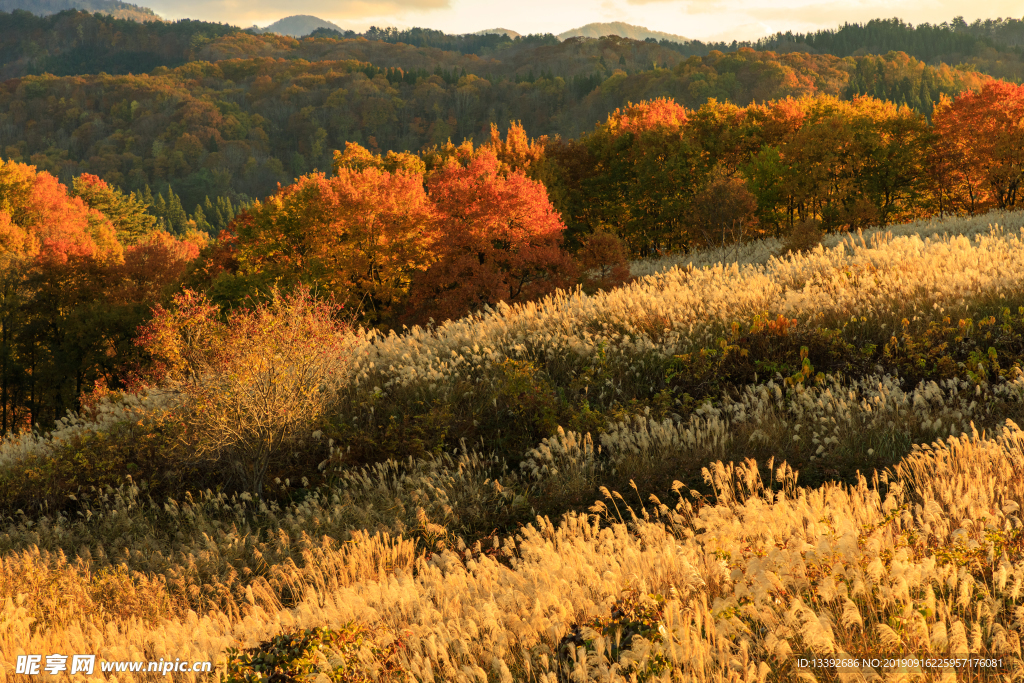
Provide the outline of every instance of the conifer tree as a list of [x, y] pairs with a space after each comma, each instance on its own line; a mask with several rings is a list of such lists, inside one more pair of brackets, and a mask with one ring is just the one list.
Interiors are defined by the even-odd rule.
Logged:
[[162, 193], [158, 193], [155, 199], [151, 203], [154, 212], [158, 218], [165, 218], [166, 216], [167, 204]]
[[186, 225], [188, 221], [188, 217], [181, 204], [180, 197], [173, 192], [173, 188], [168, 187], [168, 197], [166, 209], [166, 217], [170, 232], [177, 235], [183, 234], [186, 229]]
[[193, 221], [195, 222], [195, 226], [197, 230], [212, 234], [217, 230], [208, 222], [201, 204], [197, 204], [193, 217]]
[[210, 233], [214, 235], [218, 234], [225, 226], [222, 214], [219, 210], [218, 206], [213, 203], [207, 194], [203, 204], [203, 213], [211, 228]]
[[126, 194], [119, 189], [112, 187], [93, 174], [84, 174], [74, 179], [71, 195], [79, 197], [90, 207], [104, 214], [115, 227], [119, 241], [126, 246], [135, 244], [156, 228], [157, 218], [147, 212], [148, 206], [143, 199], [134, 193]]

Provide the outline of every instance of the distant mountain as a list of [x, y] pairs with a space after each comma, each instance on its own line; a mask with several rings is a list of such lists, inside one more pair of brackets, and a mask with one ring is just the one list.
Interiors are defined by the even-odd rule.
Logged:
[[94, 13], [98, 12], [112, 16], [118, 19], [125, 19], [137, 21], [161, 21], [161, 17], [148, 8], [138, 6], [117, 0], [0, 0], [0, 11], [11, 13], [15, 10], [25, 10], [40, 16], [48, 16], [62, 11], [74, 9], [82, 10]]
[[648, 38], [652, 38], [656, 40], [666, 40], [679, 43], [689, 43], [690, 39], [674, 34], [650, 30], [644, 27], [636, 26], [620, 22], [611, 23], [593, 23], [558, 34], [558, 38], [562, 40], [572, 37], [581, 36], [591, 38], [598, 38], [608, 35], [617, 35], [624, 38], [629, 38], [642, 41]]
[[509, 29], [499, 28], [495, 28], [493, 29], [487, 29], [475, 32], [471, 35], [503, 34], [511, 38], [521, 37], [522, 34]]
[[320, 28], [325, 28], [344, 33], [344, 29], [329, 21], [310, 15], [294, 15], [282, 19], [260, 30], [263, 33], [274, 33], [299, 38], [307, 35]]

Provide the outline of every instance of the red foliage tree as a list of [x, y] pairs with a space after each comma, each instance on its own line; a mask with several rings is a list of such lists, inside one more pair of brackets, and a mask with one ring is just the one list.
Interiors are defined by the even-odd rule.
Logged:
[[974, 213], [990, 206], [1005, 208], [1014, 207], [1023, 199], [1024, 155], [1024, 87], [1001, 81], [989, 81], [977, 92], [967, 92], [952, 100], [943, 100], [936, 108], [932, 123], [938, 139], [933, 149], [932, 177], [936, 190], [951, 210]]
[[0, 161], [0, 210], [8, 215], [7, 223], [21, 229], [11, 233], [17, 232], [21, 255], [30, 256], [38, 255], [47, 260], [65, 261], [70, 257], [91, 257], [103, 260], [120, 260], [123, 252], [112, 223], [102, 214], [88, 207], [81, 199], [69, 196], [67, 189], [47, 172], [37, 172], [34, 167], [19, 163]]
[[473, 153], [466, 150], [433, 173], [428, 180], [428, 190], [438, 214], [437, 231], [433, 245], [436, 260], [414, 283], [409, 319], [420, 322], [428, 317], [443, 318], [457, 317], [486, 304], [523, 301], [540, 296], [573, 281], [576, 269], [572, 259], [561, 247], [564, 225], [551, 205], [543, 185], [529, 179], [521, 170], [509, 171], [501, 166], [493, 149], [484, 146]]
[[423, 189], [422, 174], [399, 167], [392, 172], [368, 162], [356, 169], [340, 164], [335, 178], [327, 179], [321, 174], [305, 176], [237, 219], [233, 227], [238, 237], [237, 257], [239, 273], [264, 291], [275, 285], [290, 287], [303, 282], [322, 294], [331, 293], [348, 308], [360, 311], [365, 322], [375, 323], [389, 316], [393, 307], [404, 300], [415, 273], [427, 266], [435, 213]]

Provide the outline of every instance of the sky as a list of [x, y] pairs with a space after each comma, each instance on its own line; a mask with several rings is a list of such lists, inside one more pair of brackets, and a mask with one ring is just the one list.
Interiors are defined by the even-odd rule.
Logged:
[[450, 33], [462, 33], [500, 27], [523, 33], [558, 33], [590, 23], [620, 21], [699, 40], [751, 40], [780, 31], [805, 32], [878, 18], [899, 17], [911, 23], [940, 23], [962, 15], [969, 23], [977, 18], [1024, 17], [1024, 5], [1018, 0], [780, 0], [554, 0], [517, 0], [513, 3], [490, 0], [286, 0], [130, 0], [169, 19], [190, 18], [234, 24], [240, 26], [265, 26], [288, 15], [310, 14], [333, 22], [346, 29], [362, 31], [372, 25], [434, 28]]

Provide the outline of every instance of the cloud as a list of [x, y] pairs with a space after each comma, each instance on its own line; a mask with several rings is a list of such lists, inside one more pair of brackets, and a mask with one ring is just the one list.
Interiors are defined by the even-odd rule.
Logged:
[[752, 40], [756, 40], [760, 38], [773, 33], [772, 28], [767, 24], [760, 22], [754, 22], [750, 23], [740, 23], [732, 24], [728, 29], [718, 33], [704, 35], [699, 39], [705, 42], [715, 42], [720, 41], [724, 42]]
[[842, 3], [814, 2], [803, 4], [781, 4], [747, 5], [741, 12], [748, 17], [804, 30], [808, 27], [834, 28], [846, 23], [863, 23], [872, 19], [897, 17], [915, 24], [926, 22], [936, 24], [951, 20], [958, 15], [966, 15], [968, 20], [979, 17], [1015, 16], [1020, 12], [1018, 0], [989, 0], [981, 3], [964, 0], [899, 0], [887, 2], [880, 0], [862, 0]]
[[667, 4], [672, 3], [678, 5], [679, 9], [690, 15], [724, 13], [730, 9], [729, 4], [723, 0], [626, 0], [627, 4], [635, 6], [641, 6], [657, 4]]
[[390, 18], [418, 12], [449, 9], [452, 0], [299, 0], [285, 4], [278, 0], [150, 0], [139, 4], [145, 4], [161, 15], [173, 19], [186, 17], [227, 23], [244, 26], [254, 23], [268, 23], [288, 16], [300, 14], [314, 15], [324, 19], [357, 20], [371, 18]]
[[746, 10], [746, 16], [763, 21], [783, 22], [790, 26], [805, 25], [826, 25], [830, 27], [837, 26], [844, 22], [863, 22], [874, 18], [890, 16], [895, 11], [892, 3], [873, 2], [869, 3], [849, 3], [837, 8], [836, 3], [816, 3], [793, 6], [752, 7]]
[[699, 13], [712, 13], [726, 10], [727, 4], [722, 0], [626, 0], [628, 5], [641, 5], [664, 4], [674, 3], [678, 5], [680, 9], [692, 14]]
[[714, 14], [726, 12], [728, 8], [726, 3], [716, 0], [701, 0], [697, 2], [689, 2], [686, 7], [687, 13], [692, 15], [701, 14]]

